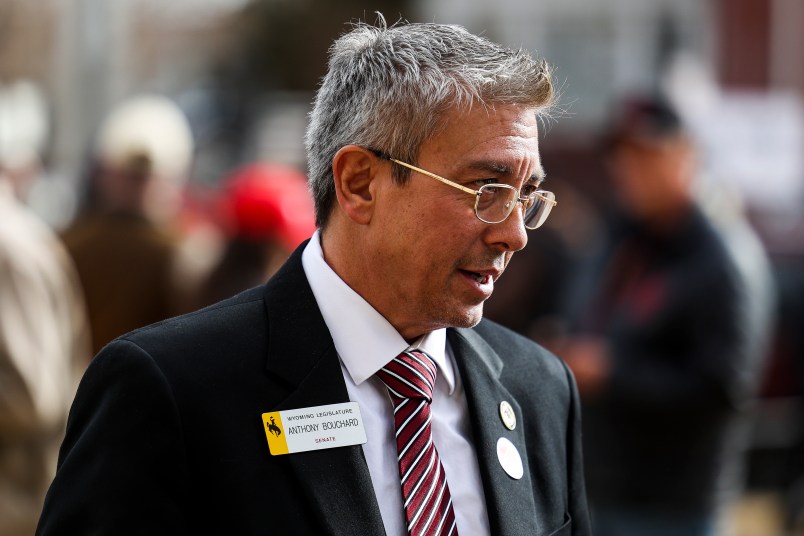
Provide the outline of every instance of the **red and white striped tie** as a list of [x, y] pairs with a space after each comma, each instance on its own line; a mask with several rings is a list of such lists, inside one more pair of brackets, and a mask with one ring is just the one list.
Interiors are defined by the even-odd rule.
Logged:
[[418, 350], [411, 350], [401, 354], [376, 373], [388, 389], [393, 402], [399, 467], [408, 532], [410, 536], [427, 536], [458, 535], [452, 501], [444, 470], [432, 439], [430, 404], [435, 383], [437, 368], [431, 357]]

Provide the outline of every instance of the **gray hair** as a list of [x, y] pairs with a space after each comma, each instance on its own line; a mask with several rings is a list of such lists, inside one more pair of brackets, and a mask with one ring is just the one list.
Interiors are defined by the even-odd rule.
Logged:
[[[346, 145], [353, 144], [381, 151], [401, 160], [415, 163], [422, 143], [436, 132], [445, 112], [452, 109], [470, 109], [476, 104], [491, 108], [496, 104], [519, 104], [533, 107], [536, 114], [543, 114], [553, 104], [554, 94], [550, 68], [544, 60], [532, 58], [526, 51], [509, 49], [470, 33], [461, 26], [426, 23], [386, 26], [381, 16], [378, 27], [361, 24], [335, 41], [330, 50], [329, 68], [316, 95], [305, 140], [308, 160], [310, 185], [315, 203], [317, 226], [325, 227], [335, 201], [332, 161], [338, 150]], [[393, 175], [397, 183], [404, 184], [410, 176], [409, 170], [395, 165]]]

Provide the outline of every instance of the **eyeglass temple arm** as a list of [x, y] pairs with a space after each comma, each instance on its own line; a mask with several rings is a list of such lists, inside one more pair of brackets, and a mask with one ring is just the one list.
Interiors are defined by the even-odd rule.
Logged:
[[[461, 185], [417, 167], [395, 159], [393, 158], [387, 157], [388, 160], [435, 179], [449, 185], [460, 189], [465, 192], [478, 196], [481, 195], [479, 191]], [[533, 193], [543, 201], [549, 203], [553, 206], [557, 206], [557, 201], [549, 199], [537, 191]], [[519, 197], [520, 201], [524, 201], [528, 198]]]
[[477, 196], [481, 195], [479, 191], [472, 189], [456, 183], [420, 168], [392, 158], [389, 158], [390, 161], [435, 179], [443, 183], [459, 189], [465, 192]]
[[538, 191], [533, 194], [537, 196], [543, 201], [549, 203], [554, 207], [557, 206], [557, 202], [558, 201], [549, 199]]
[[[439, 176], [433, 173], [410, 164], [397, 160], [378, 150], [369, 149], [380, 158], [385, 159], [407, 168], [435, 179], [441, 182], [459, 189], [467, 193], [477, 196], [481, 195], [479, 191], [464, 186]], [[541, 198], [544, 202], [548, 202], [555, 206], [557, 205], [557, 201], [549, 199], [537, 191], [533, 193]], [[525, 200], [526, 198], [519, 197], [520, 200]]]
[[373, 149], [368, 149], [380, 158], [387, 160], [407, 168], [435, 179], [443, 183], [459, 189], [465, 192], [477, 196], [481, 195], [479, 191], [461, 185], [430, 172], [412, 165], [393, 158], [379, 150]]

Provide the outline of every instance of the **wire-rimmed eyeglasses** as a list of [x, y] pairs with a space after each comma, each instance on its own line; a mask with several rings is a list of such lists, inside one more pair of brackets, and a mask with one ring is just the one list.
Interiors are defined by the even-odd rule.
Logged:
[[420, 168], [391, 157], [375, 149], [369, 149], [377, 156], [427, 176], [472, 195], [476, 196], [474, 208], [476, 217], [481, 221], [488, 224], [496, 224], [505, 221], [513, 211], [517, 203], [521, 203], [523, 207], [523, 221], [526, 228], [531, 230], [539, 228], [545, 222], [553, 207], [557, 205], [554, 192], [539, 189], [534, 185], [524, 185], [522, 193], [511, 185], [496, 183], [485, 184], [476, 190], [462, 185]]

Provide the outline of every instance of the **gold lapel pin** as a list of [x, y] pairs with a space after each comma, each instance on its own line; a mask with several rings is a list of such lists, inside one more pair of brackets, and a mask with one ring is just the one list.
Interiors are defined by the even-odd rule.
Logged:
[[512, 431], [516, 428], [516, 416], [513, 408], [510, 403], [506, 401], [502, 401], [499, 406], [499, 412], [501, 419], [503, 423], [506, 428]]

